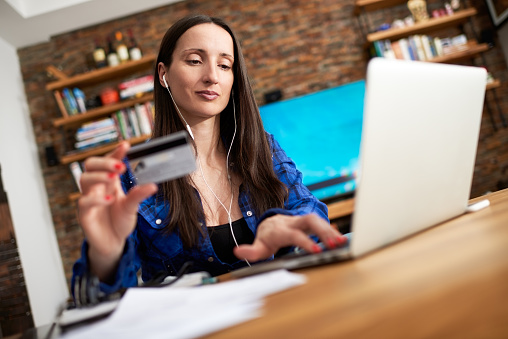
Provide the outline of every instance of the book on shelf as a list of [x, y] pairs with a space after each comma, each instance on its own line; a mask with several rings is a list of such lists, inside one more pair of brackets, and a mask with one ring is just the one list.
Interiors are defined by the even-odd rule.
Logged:
[[151, 116], [151, 103], [145, 103], [143, 104], [137, 104], [133, 107], [120, 110], [113, 115], [115, 122], [118, 127], [119, 133], [122, 139], [126, 140], [134, 137], [138, 137], [144, 135], [150, 135], [152, 132], [152, 128], [153, 124]]
[[152, 132], [152, 124], [150, 119], [150, 115], [151, 113], [148, 108], [146, 104], [140, 105], [142, 104], [136, 104], [135, 107], [135, 111], [138, 118], [139, 125], [140, 129], [142, 135], [150, 135]]
[[441, 56], [444, 55], [441, 39], [439, 37], [435, 37], [433, 40], [433, 44], [435, 51], [435, 52], [437, 56]]
[[67, 109], [69, 114], [71, 115], [75, 115], [79, 113], [78, 106], [77, 102], [72, 92], [69, 88], [63, 88], [62, 91], [62, 96]]
[[385, 40], [383, 46], [384, 49], [383, 52], [384, 57], [388, 59], [396, 59], [395, 54], [390, 40]]
[[120, 123], [118, 117], [116, 113], [115, 113], [111, 116], [114, 121], [115, 126], [120, 140], [124, 139], [120, 128]]
[[409, 45], [407, 39], [404, 38], [397, 41], [399, 45], [402, 56], [404, 60], [412, 60], [411, 57], [411, 55], [409, 49]]
[[117, 130], [115, 125], [113, 123], [112, 125], [101, 127], [94, 129], [78, 132], [76, 133], [75, 137], [77, 142], [82, 141], [100, 135], [112, 132]]
[[110, 118], [105, 118], [103, 119], [94, 121], [82, 124], [82, 126], [76, 131], [81, 132], [82, 132], [108, 126], [114, 125], [114, 121]]
[[123, 82], [118, 85], [119, 93], [121, 100], [125, 99], [135, 97], [145, 93], [152, 92], [154, 84], [154, 79], [153, 75], [147, 75], [141, 77]]
[[84, 92], [78, 88], [73, 88], [73, 90], [72, 92], [76, 101], [78, 108], [79, 113], [83, 113], [87, 111], [86, 105], [85, 104], [86, 98]]
[[131, 127], [132, 135], [134, 137], [136, 137], [141, 136], [141, 132], [139, 124], [137, 115], [135, 109], [131, 107], [132, 108], [126, 109], [129, 123]]
[[435, 56], [432, 51], [429, 37], [425, 35], [421, 35], [423, 36], [420, 36], [421, 45], [425, 55], [425, 60], [429, 60], [433, 58]]
[[418, 61], [419, 60], [420, 60], [421, 53], [419, 53], [417, 44], [415, 38], [414, 40], [414, 36], [409, 36], [408, 39], [409, 49], [412, 60]]
[[118, 134], [116, 126], [114, 120], [111, 118], [107, 118], [98, 121], [94, 121], [83, 125], [76, 131], [75, 138], [76, 139], [75, 148], [81, 150], [87, 148], [93, 147], [106, 142], [116, 141], [118, 138]]
[[374, 55], [378, 57], [384, 57], [383, 51], [384, 49], [382, 45], [383, 44], [381, 40], [378, 40], [373, 42], [374, 50], [375, 54]]
[[408, 60], [418, 60], [417, 58], [416, 47], [413, 41], [408, 37], [406, 40], [407, 42], [407, 49], [410, 59]]
[[86, 98], [84, 92], [77, 88], [73, 88], [72, 90], [68, 88], [64, 88], [60, 91], [54, 91], [55, 95], [59, 108], [64, 116], [73, 115], [86, 112], [87, 110], [85, 103]]
[[451, 37], [451, 45], [454, 46], [465, 46], [467, 43], [468, 42], [466, 36], [463, 34], [458, 35], [453, 37]]
[[118, 126], [120, 131], [120, 135], [122, 139], [127, 140], [131, 138], [131, 129], [128, 123], [128, 120], [124, 111], [125, 110], [120, 110], [116, 112], [117, 122], [118, 120]]
[[77, 129], [75, 136], [76, 141], [74, 146], [77, 151], [80, 151], [101, 145], [103, 144], [120, 140], [128, 140], [132, 138], [151, 134], [153, 126], [153, 104], [150, 102], [145, 102], [118, 111], [112, 114], [111, 117], [86, 123]]
[[111, 132], [103, 134], [98, 135], [75, 143], [75, 148], [79, 150], [82, 150], [98, 146], [107, 143], [118, 140], [118, 134], [116, 130]]
[[387, 58], [392, 58], [410, 60], [429, 61], [436, 57], [458, 52], [468, 49], [468, 42], [464, 34], [448, 38], [431, 37], [426, 35], [414, 35], [391, 42], [387, 40], [383, 41], [375, 41], [373, 44], [373, 56], [379, 56]]
[[439, 56], [438, 52], [435, 45], [435, 40], [433, 38], [429, 37], [428, 36], [428, 41], [430, 49], [431, 55], [435, 57], [435, 56]]
[[417, 60], [424, 61], [428, 60], [427, 59], [422, 43], [421, 36], [419, 35], [414, 35], [409, 38], [413, 40], [417, 56]]
[[61, 99], [66, 111], [67, 112], [69, 116], [75, 115], [75, 114], [70, 104], [69, 100], [65, 96], [63, 91], [58, 93], [60, 93], [60, 95]]
[[144, 103], [144, 105], [146, 109], [147, 115], [149, 119], [150, 125], [150, 130], [152, 130], [154, 125], [154, 121], [155, 109], [153, 102], [154, 101], [148, 101]]
[[131, 123], [130, 123], [128, 110], [126, 109], [122, 109], [121, 112], [123, 116], [125, 123], [127, 139], [129, 139], [135, 137], [134, 130], [134, 129]]
[[401, 49], [400, 45], [400, 41], [395, 41], [391, 43], [391, 48], [392, 48], [395, 59], [405, 59], [405, 58]]
[[70, 115], [64, 102], [63, 99], [62, 95], [60, 91], [54, 91], [54, 96], [57, 103], [57, 105], [63, 117], [67, 118]]

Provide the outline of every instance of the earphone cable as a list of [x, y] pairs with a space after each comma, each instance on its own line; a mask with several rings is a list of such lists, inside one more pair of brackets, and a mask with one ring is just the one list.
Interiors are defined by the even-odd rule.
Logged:
[[191, 129], [189, 125], [186, 120], [181, 113], [173, 97], [165, 78], [165, 74], [163, 77], [163, 79], [167, 90], [176, 109], [178, 113], [184, 122], [185, 122], [186, 128], [192, 139], [194, 140], [194, 137]]
[[[230, 202], [230, 206], [228, 215], [230, 227], [230, 230], [234, 241], [237, 247], [239, 247], [238, 243], [235, 236], [232, 225], [231, 216], [232, 203], [234, 194], [233, 193], [233, 188], [230, 175], [229, 172], [229, 157], [236, 134], [237, 130], [236, 112], [236, 108], [234, 100], [234, 93], [232, 90], [232, 102], [233, 106], [234, 124], [234, 131], [233, 135], [228, 151], [226, 159], [226, 167], [228, 180], [230, 184], [232, 196], [232, 198]], [[251, 266], [248, 260], [244, 259], [248, 266]]]
[[[206, 180], [203, 172], [199, 155], [196, 150], [196, 155], [202, 178], [205, 184], [210, 191], [226, 212], [228, 216], [228, 222], [230, 226], [230, 231], [237, 248], [239, 245], [235, 236], [232, 225], [231, 213], [234, 194], [231, 178], [229, 172], [229, 157], [236, 134], [237, 127], [236, 116], [236, 109], [234, 99], [234, 94], [232, 91], [232, 98], [234, 121], [234, 131], [232, 139], [227, 153], [226, 162], [226, 168], [228, 181], [231, 189], [231, 198], [229, 207], [229, 211], [215, 193]], [[163, 78], [166, 88], [177, 111], [180, 116], [185, 123], [186, 124], [186, 128], [193, 140], [195, 140], [190, 127], [185, 119], [181, 113], [174, 99], [167, 83], [164, 74]], [[248, 266], [251, 266], [248, 260], [244, 259]]]
[[[227, 167], [227, 171], [228, 181], [230, 185], [231, 189], [231, 198], [230, 200], [229, 211], [215, 193], [206, 180], [203, 172], [199, 156], [197, 158], [202, 178], [209, 190], [224, 209], [228, 216], [228, 222], [230, 226], [230, 231], [234, 241], [237, 247], [239, 247], [238, 243], [235, 236], [232, 225], [232, 220], [231, 216], [232, 204], [234, 196], [233, 188], [231, 178], [229, 174], [229, 160], [228, 162], [229, 157], [229, 153], [231, 149], [232, 142], [227, 155], [227, 162], [226, 160]], [[251, 266], [248, 260], [244, 259], [248, 266]], [[236, 122], [235, 125], [235, 131], [234, 136], [236, 133]], [[232, 143], [235, 138], [233, 136]]]

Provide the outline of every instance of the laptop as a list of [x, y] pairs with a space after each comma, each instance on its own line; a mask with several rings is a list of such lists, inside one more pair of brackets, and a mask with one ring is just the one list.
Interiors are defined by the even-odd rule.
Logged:
[[293, 254], [233, 271], [232, 277], [240, 277], [282, 268], [289, 270], [356, 258], [420, 231], [460, 215], [466, 212], [470, 193], [483, 108], [487, 74], [485, 69], [477, 67], [375, 58], [369, 62], [367, 69], [364, 114], [360, 147], [360, 159], [356, 185], [354, 212], [352, 216], [350, 240], [347, 246], [314, 254]]

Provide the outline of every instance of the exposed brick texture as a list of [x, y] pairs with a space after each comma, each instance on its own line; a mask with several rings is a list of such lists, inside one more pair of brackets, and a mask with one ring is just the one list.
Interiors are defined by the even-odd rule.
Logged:
[[[168, 27], [179, 18], [189, 13], [202, 13], [221, 17], [231, 24], [241, 41], [258, 104], [263, 104], [263, 94], [280, 88], [285, 99], [363, 79], [367, 60], [364, 48], [364, 39], [357, 20], [353, 15], [354, 0], [290, 0], [286, 1], [264, 0], [189, 0], [53, 37], [49, 42], [23, 48], [18, 51], [24, 83], [50, 205], [66, 276], [70, 279], [72, 263], [78, 258], [83, 236], [77, 221], [75, 204], [68, 200], [68, 195], [76, 190], [68, 166], [47, 167], [44, 154], [45, 147], [54, 145], [59, 155], [64, 152], [61, 135], [52, 125], [52, 120], [61, 117], [51, 92], [45, 91], [45, 85], [52, 80], [46, 73], [46, 66], [51, 65], [57, 66], [70, 76], [87, 70], [87, 56], [92, 52], [95, 37], [103, 38], [114, 31], [132, 29], [145, 54], [156, 53], [161, 39]], [[498, 130], [494, 130], [489, 114], [484, 114], [473, 182], [472, 197], [501, 188], [501, 181], [507, 186], [508, 166], [508, 128], [502, 127], [496, 102], [492, 99], [494, 92], [490, 91], [487, 96]], [[484, 54], [486, 65], [496, 78], [502, 81], [502, 87], [495, 90], [500, 108], [508, 120], [508, 71], [501, 49], [496, 41], [496, 46]], [[483, 0], [471, 0], [470, 4], [478, 9], [479, 15], [471, 20], [476, 32], [493, 28]], [[374, 24], [408, 16], [409, 12], [405, 4], [373, 14], [371, 20]], [[442, 6], [444, 1], [428, 0], [429, 9]], [[466, 33], [471, 34], [471, 24], [464, 26]], [[477, 57], [475, 63], [483, 64], [482, 58]]]

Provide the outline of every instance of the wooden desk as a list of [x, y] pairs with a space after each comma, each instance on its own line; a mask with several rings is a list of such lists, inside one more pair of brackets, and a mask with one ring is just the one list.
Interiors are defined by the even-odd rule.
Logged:
[[205, 338], [424, 338], [508, 338], [508, 189], [488, 195], [491, 206], [478, 212], [464, 215], [356, 260], [299, 271], [308, 277], [308, 284], [271, 296], [267, 298], [263, 317], [216, 333]]

